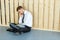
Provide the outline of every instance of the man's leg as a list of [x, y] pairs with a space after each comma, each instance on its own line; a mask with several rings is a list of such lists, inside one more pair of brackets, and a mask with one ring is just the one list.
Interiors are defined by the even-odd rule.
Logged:
[[12, 29], [19, 29], [16, 25], [15, 23], [11, 23], [10, 26]]
[[10, 28], [6, 30], [12, 32], [17, 32], [17, 27], [15, 23], [10, 23]]
[[14, 32], [20, 32], [20, 33], [22, 32], [27, 33], [25, 32], [30, 32], [31, 30], [31, 28], [27, 26], [24, 27], [26, 28], [23, 28], [18, 26], [17, 27], [15, 23], [11, 23], [10, 26], [12, 29], [13, 30], [9, 30], [7, 31]]
[[29, 32], [31, 31], [31, 27], [25, 26], [25, 28], [20, 28], [20, 30], [19, 31], [24, 33]]
[[23, 32], [24, 33], [30, 32], [31, 30], [31, 28], [25, 28]]

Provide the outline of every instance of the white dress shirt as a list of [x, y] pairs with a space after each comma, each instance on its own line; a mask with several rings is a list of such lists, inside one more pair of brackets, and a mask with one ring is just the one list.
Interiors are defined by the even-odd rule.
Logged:
[[24, 23], [22, 23], [23, 14], [22, 16], [20, 16], [19, 20], [19, 24], [25, 25], [31, 27], [32, 27], [32, 15], [29, 11], [25, 10], [24, 13], [25, 17], [24, 15]]

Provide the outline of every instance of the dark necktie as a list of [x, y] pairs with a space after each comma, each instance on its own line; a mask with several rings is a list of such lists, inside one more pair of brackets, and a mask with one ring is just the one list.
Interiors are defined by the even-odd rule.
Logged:
[[22, 23], [24, 23], [24, 18], [25, 14], [23, 13]]

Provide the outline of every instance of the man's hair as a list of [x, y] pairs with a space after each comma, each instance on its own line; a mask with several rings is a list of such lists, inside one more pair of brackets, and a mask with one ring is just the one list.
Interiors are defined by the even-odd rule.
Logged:
[[24, 8], [22, 6], [18, 6], [17, 9], [17, 11], [21, 9], [22, 8]]

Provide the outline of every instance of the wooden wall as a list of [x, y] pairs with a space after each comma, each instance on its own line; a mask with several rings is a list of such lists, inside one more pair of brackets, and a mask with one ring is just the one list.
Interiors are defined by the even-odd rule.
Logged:
[[33, 17], [33, 28], [45, 29], [52, 30], [60, 30], [60, 0], [1, 0], [1, 6], [0, 19], [0, 25], [5, 26], [5, 25], [9, 25], [9, 23], [14, 23], [12, 22], [18, 23], [18, 20], [19, 16], [17, 12], [16, 13], [16, 9], [19, 5], [24, 7], [24, 9], [28, 10], [32, 13]]

